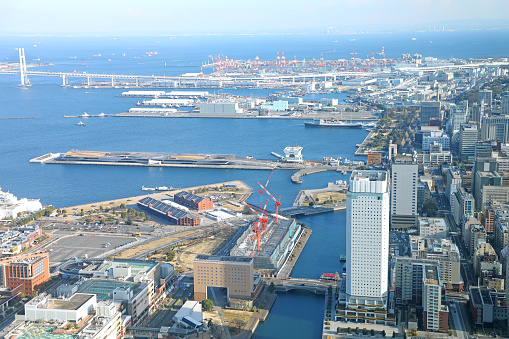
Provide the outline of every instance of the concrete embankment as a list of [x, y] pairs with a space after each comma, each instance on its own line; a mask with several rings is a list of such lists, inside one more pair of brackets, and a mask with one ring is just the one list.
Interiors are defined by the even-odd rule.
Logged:
[[297, 183], [302, 183], [301, 178], [303, 176], [315, 173], [323, 172], [328, 171], [351, 171], [352, 169], [351, 167], [347, 166], [338, 166], [322, 165], [318, 165], [316, 166], [303, 168], [291, 176], [291, 178], [292, 182]]
[[367, 154], [364, 150], [365, 145], [377, 134], [373, 131], [371, 131], [360, 145], [357, 150], [354, 154], [356, 156], [366, 156]]

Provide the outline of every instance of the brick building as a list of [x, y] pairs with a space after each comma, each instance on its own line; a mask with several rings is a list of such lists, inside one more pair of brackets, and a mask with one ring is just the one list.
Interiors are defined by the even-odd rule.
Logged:
[[181, 204], [190, 208], [198, 210], [213, 209], [213, 204], [212, 200], [207, 199], [188, 192], [182, 191], [174, 195], [174, 201], [179, 204]]
[[49, 281], [49, 257], [48, 252], [36, 255], [29, 255], [13, 257], [6, 259], [0, 261], [1, 269], [1, 275], [4, 287], [5, 286], [13, 289], [21, 285], [25, 286], [23, 291], [27, 294], [33, 293], [36, 287], [48, 281]]

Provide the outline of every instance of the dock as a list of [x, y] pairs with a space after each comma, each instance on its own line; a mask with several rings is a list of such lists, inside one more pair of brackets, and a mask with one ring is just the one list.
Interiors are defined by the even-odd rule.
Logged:
[[336, 171], [341, 172], [345, 171], [347, 172], [351, 172], [353, 168], [349, 166], [343, 165], [339, 166], [323, 165], [315, 165], [317, 166], [310, 167], [306, 167], [293, 174], [291, 178], [292, 182], [301, 184], [302, 183], [301, 178], [303, 176], [315, 173], [323, 172], [328, 171]]
[[308, 216], [310, 215], [326, 213], [333, 212], [335, 211], [335, 208], [331, 207], [311, 206], [303, 206], [301, 207], [296, 206], [290, 207], [280, 209], [278, 214], [287, 217]]
[[265, 170], [281, 169], [298, 170], [303, 168], [307, 165], [302, 164], [281, 162], [272, 160], [254, 159], [249, 159], [230, 154], [205, 154], [183, 153], [160, 153], [138, 152], [113, 152], [91, 151], [72, 150], [65, 153], [49, 153], [30, 160], [33, 163], [59, 164], [80, 165], [103, 165], [126, 166], [165, 167], [206, 168]]

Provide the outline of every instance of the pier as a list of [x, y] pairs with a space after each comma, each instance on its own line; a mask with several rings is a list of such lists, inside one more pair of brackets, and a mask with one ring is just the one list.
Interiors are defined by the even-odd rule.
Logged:
[[315, 165], [317, 166], [310, 167], [306, 167], [300, 170], [291, 177], [292, 182], [301, 184], [302, 183], [301, 178], [303, 176], [315, 173], [323, 172], [328, 171], [336, 171], [341, 172], [345, 171], [347, 172], [351, 172], [353, 168], [349, 166], [343, 165], [339, 166], [321, 165]]
[[182, 153], [159, 153], [137, 152], [103, 152], [72, 150], [66, 153], [49, 153], [30, 160], [31, 163], [61, 164], [82, 165], [104, 165], [127, 166], [166, 167], [208, 168], [248, 169], [255, 170], [291, 169], [296, 170], [306, 167], [302, 164], [281, 162], [271, 160], [253, 159], [249, 159], [230, 154], [204, 154]]

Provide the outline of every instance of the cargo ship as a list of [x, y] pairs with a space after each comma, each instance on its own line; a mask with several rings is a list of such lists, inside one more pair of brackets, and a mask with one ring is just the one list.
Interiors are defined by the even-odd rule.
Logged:
[[356, 128], [360, 129], [364, 126], [360, 123], [346, 123], [341, 121], [333, 120], [326, 120], [320, 119], [322, 120], [313, 120], [313, 122], [305, 122], [305, 127], [311, 127], [332, 128]]

